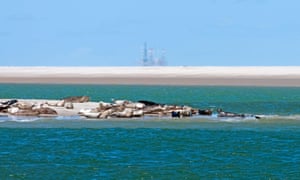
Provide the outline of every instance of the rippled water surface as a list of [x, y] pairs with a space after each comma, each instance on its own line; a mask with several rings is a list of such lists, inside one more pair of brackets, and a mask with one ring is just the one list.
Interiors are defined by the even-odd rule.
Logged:
[[208, 117], [195, 117], [188, 119], [162, 119], [152, 118], [130, 119], [89, 120], [78, 117], [37, 118], [31, 117], [0, 117], [0, 179], [300, 179], [300, 88], [221, 87], [131, 86], [110, 86], [18, 85], [0, 85], [1, 98], [49, 98], [54, 99], [72, 95], [89, 95], [95, 101], [103, 100], [109, 101], [113, 98], [136, 100], [145, 99], [165, 103], [186, 104], [198, 107], [221, 107], [226, 110], [243, 113], [264, 114], [262, 119], [245, 119]]

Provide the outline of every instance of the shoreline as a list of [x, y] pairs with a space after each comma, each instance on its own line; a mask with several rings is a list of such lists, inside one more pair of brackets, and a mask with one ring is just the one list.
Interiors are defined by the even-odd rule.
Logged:
[[46, 78], [32, 77], [34, 78], [25, 78], [0, 78], [0, 84], [58, 84], [81, 85], [153, 85], [190, 86], [256, 86], [267, 87], [271, 86], [280, 87], [300, 87], [300, 79], [292, 79], [288, 78], [284, 79], [259, 78], [253, 79], [255, 78], [179, 78], [142, 78], [128, 78], [118, 77], [92, 78], [71, 78], [62, 77], [56, 78], [52, 77]]
[[229, 67], [212, 66], [194, 67], [183, 67], [181, 66], [175, 67], [93, 67], [31, 67], [0, 67], [0, 83], [23, 84], [74, 84], [127, 85], [188, 85], [229, 86], [269, 86], [292, 87], [300, 87], [300, 66], [272, 66], [274, 67], [265, 66], [257, 67], [253, 66]]

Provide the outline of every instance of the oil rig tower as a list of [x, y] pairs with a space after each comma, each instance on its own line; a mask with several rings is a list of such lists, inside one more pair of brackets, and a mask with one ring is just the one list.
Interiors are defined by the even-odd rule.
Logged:
[[147, 44], [145, 41], [144, 46], [142, 52], [141, 64], [144, 66], [163, 66], [167, 65], [167, 63], [165, 57], [165, 51], [164, 49], [160, 50], [156, 50], [153, 48], [149, 48], [148, 49]]

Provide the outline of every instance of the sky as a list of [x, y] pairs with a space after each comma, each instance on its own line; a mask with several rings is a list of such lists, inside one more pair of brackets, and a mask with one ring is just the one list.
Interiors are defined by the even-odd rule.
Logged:
[[183, 1], [165, 0], [83, 0], [50, 0], [46, 1], [36, 0], [11, 0], [0, 2], [0, 66], [139, 66], [142, 55], [142, 48], [146, 41], [148, 46], [158, 50], [165, 49], [166, 60], [169, 66], [290, 66], [300, 65], [300, 1], [296, 0], [187, 0]]

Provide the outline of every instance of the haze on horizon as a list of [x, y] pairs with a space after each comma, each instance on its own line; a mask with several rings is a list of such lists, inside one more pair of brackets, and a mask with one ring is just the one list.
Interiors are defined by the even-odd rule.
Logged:
[[164, 48], [166, 52], [166, 59], [169, 66], [278, 66], [300, 66], [300, 23], [298, 19], [300, 15], [300, 1], [292, 0], [283, 1], [279, 0], [205, 0], [201, 1], [191, 0], [177, 2], [168, 0], [164, 1], [153, 0], [149, 1], [128, 0], [126, 1], [68, 0], [63, 1], [13, 0], [2, 2], [0, 8], [0, 66], [138, 66], [141, 58], [141, 50], [146, 40], [148, 46], [157, 49]]

